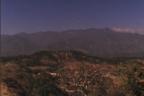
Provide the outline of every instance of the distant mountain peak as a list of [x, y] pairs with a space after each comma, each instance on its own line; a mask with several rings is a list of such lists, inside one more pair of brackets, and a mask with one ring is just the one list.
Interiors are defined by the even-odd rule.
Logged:
[[122, 32], [135, 33], [144, 34], [144, 29], [140, 28], [124, 28], [118, 27], [114, 27], [110, 29], [114, 30], [112, 31], [118, 32]]

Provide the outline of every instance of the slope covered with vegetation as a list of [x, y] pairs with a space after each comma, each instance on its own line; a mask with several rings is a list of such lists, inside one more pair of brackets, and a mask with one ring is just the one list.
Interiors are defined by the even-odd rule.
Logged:
[[68, 51], [41, 51], [28, 56], [24, 55], [12, 57], [4, 57], [0, 59], [1, 73], [0, 85], [2, 86], [2, 92], [3, 92], [2, 96], [144, 96], [144, 58], [110, 58], [112, 59], [99, 58], [92, 56], [82, 51], [78, 51], [70, 50]]

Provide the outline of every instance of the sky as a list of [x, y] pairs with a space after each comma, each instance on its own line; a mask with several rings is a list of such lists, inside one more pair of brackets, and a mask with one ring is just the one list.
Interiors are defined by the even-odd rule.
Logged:
[[50, 31], [60, 31], [70, 29], [75, 29], [96, 28], [103, 28], [107, 27], [114, 28], [112, 27], [119, 28], [125, 28], [142, 30], [141, 33], [143, 32], [144, 34], [143, 28], [144, 30], [144, 0], [1, 0], [1, 29], [2, 27], [1, 32], [5, 34], [13, 34], [21, 32], [29, 32]]

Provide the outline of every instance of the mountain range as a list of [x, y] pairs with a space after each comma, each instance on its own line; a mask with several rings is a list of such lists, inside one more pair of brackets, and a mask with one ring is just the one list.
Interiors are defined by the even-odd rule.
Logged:
[[59, 32], [45, 32], [25, 33], [20, 33], [13, 35], [2, 35], [1, 38], [1, 56], [12, 56], [25, 54], [30, 54], [37, 51], [44, 50], [81, 50], [93, 55], [100, 57], [140, 57], [144, 56], [144, 35], [133, 33], [115, 32], [115, 31], [109, 28], [97, 29], [92, 28], [90, 29], [70, 30]]

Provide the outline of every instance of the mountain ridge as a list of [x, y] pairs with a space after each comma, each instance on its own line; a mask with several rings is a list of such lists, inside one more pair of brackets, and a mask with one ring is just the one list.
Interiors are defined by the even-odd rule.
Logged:
[[26, 33], [21, 33], [13, 35], [3, 35], [2, 38], [2, 56], [16, 55], [25, 54], [30, 54], [37, 51], [42, 50], [66, 50], [77, 49], [84, 50], [90, 53], [90, 54], [102, 57], [104, 56], [108, 57], [110, 56], [111, 57], [116, 56], [114, 57], [125, 56], [143, 56], [144, 50], [144, 42], [143, 44], [144, 39], [144, 35], [137, 34], [133, 33], [126, 33], [116, 32], [110, 29], [110, 28], [99, 29], [89, 28], [91, 29], [75, 30], [69, 30], [58, 32], [51, 32], [53, 31], [46, 32]]

